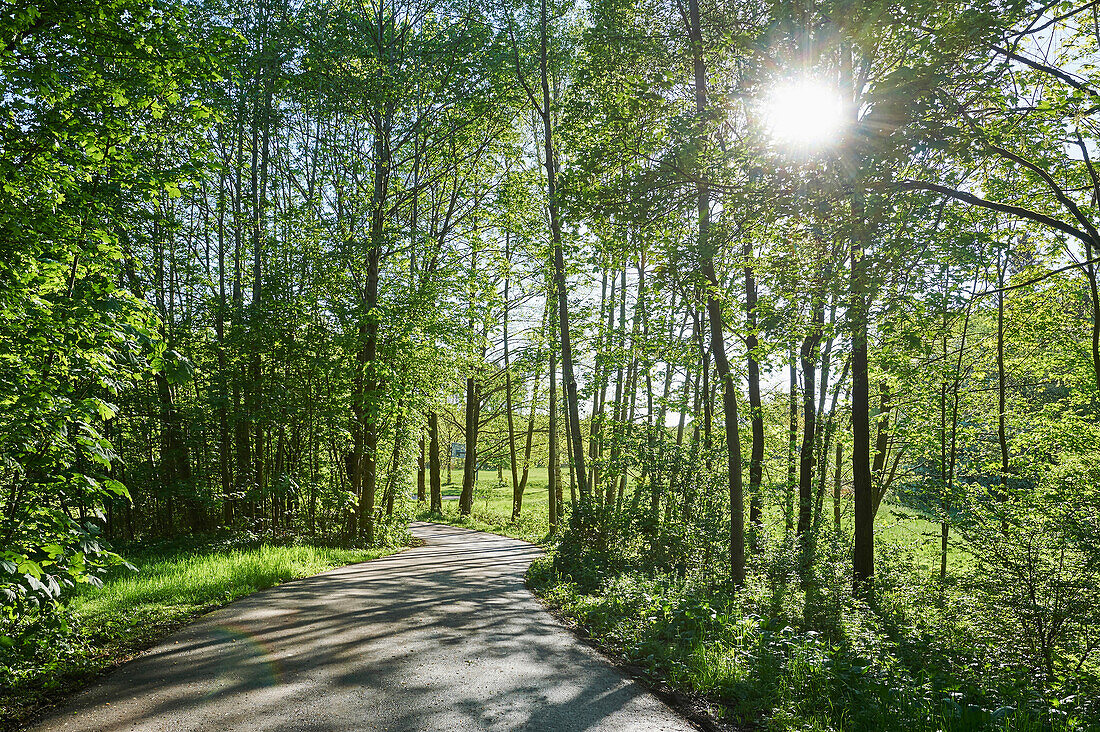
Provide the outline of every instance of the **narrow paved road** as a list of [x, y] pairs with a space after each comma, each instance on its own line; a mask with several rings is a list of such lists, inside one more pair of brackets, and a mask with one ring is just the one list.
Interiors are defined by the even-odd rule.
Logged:
[[413, 531], [426, 545], [371, 562], [349, 566], [259, 592], [212, 613], [175, 634], [137, 660], [118, 669], [34, 729], [96, 731], [351, 731], [461, 732], [479, 730], [687, 732], [693, 728], [636, 683], [624, 679], [613, 667], [558, 624], [524, 587], [523, 574], [539, 550], [531, 545], [497, 536], [430, 524], [414, 524]]

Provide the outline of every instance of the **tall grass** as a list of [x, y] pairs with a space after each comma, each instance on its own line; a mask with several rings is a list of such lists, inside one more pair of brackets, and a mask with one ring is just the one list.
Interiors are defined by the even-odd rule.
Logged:
[[87, 592], [75, 598], [70, 605], [78, 625], [89, 631], [122, 623], [144, 622], [152, 616], [162, 620], [187, 617], [246, 595], [293, 579], [312, 575], [335, 567], [376, 558], [394, 551], [387, 549], [363, 550], [308, 546], [274, 546], [265, 544], [254, 548], [195, 551], [155, 559], [141, 565], [137, 572], [128, 572], [109, 581], [100, 589]]
[[10, 648], [0, 648], [0, 730], [15, 729], [40, 710], [56, 704], [102, 672], [120, 664], [196, 616], [258, 590], [348, 564], [366, 561], [399, 551], [400, 547], [363, 550], [312, 546], [277, 546], [265, 544], [251, 547], [189, 547], [173, 546], [121, 552], [135, 565], [135, 569], [117, 569], [101, 588], [86, 587], [55, 613], [43, 619], [49, 628]]

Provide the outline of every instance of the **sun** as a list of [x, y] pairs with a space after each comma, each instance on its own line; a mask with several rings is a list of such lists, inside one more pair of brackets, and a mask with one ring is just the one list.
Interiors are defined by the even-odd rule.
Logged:
[[828, 147], [839, 139], [845, 125], [845, 111], [843, 101], [837, 90], [815, 80], [803, 79], [783, 82], [774, 87], [764, 100], [763, 111], [763, 121], [769, 136], [777, 143], [805, 151]]

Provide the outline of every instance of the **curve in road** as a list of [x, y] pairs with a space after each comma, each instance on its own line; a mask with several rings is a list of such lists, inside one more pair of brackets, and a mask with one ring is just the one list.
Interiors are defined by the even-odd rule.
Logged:
[[524, 574], [539, 548], [500, 536], [421, 522], [411, 528], [426, 544], [396, 555], [335, 570], [259, 592], [205, 616], [83, 692], [35, 728], [36, 732], [208, 731], [319, 732], [462, 732], [478, 730], [686, 732], [694, 728], [634, 681], [630, 681], [553, 619], [524, 586]]

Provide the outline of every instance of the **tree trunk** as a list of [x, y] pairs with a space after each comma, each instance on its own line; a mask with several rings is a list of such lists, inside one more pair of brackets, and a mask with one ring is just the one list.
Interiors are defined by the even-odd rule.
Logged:
[[[362, 341], [360, 367], [363, 372], [363, 385], [357, 417], [363, 430], [362, 451], [359, 456], [362, 479], [362, 493], [360, 497], [358, 516], [360, 536], [368, 547], [374, 543], [374, 511], [377, 476], [377, 451], [383, 394], [377, 351], [380, 331], [379, 286], [381, 256], [385, 243], [389, 176], [389, 119], [379, 109], [373, 119], [374, 133], [373, 148], [376, 155], [373, 166], [370, 237], [367, 255], [367, 272], [365, 289], [362, 300], [361, 327]], [[381, 13], [378, 18], [378, 46], [382, 47], [384, 38], [383, 19]]]
[[833, 388], [833, 393], [823, 434], [822, 444], [820, 453], [819, 480], [817, 506], [818, 515], [815, 519], [815, 524], [819, 519], [823, 502], [827, 478], [827, 469], [830, 451], [837, 421], [837, 407], [839, 392], [846, 380], [850, 366], [850, 361], [846, 360], [839, 376]]
[[852, 350], [852, 425], [853, 447], [852, 454], [855, 519], [853, 555], [853, 592], [856, 597], [869, 601], [873, 599], [874, 555], [874, 532], [873, 489], [870, 458], [869, 397], [868, 370], [868, 318], [866, 296], [866, 263], [864, 259], [864, 240], [866, 223], [861, 191], [857, 180], [851, 199], [854, 226], [851, 234], [850, 271], [850, 322]]
[[712, 291], [708, 296], [707, 308], [711, 334], [711, 349], [714, 354], [716, 370], [723, 386], [723, 404], [728, 462], [728, 481], [730, 505], [730, 518], [729, 547], [731, 566], [731, 580], [735, 586], [743, 586], [745, 578], [744, 527], [740, 439], [736, 395], [736, 385], [726, 356], [721, 306], [714, 292], [719, 288], [710, 260], [704, 260], [703, 273], [711, 284]]
[[808, 539], [811, 528], [813, 504], [813, 483], [814, 451], [816, 432], [816, 364], [824, 320], [824, 309], [823, 292], [814, 297], [818, 301], [812, 304], [813, 312], [810, 332], [803, 341], [800, 354], [803, 377], [803, 437], [800, 450], [799, 471], [799, 504], [797, 534], [805, 550], [808, 546]]
[[473, 493], [477, 475], [477, 444], [480, 414], [480, 384], [474, 376], [467, 377], [466, 392], [465, 449], [463, 480], [459, 503], [460, 514], [464, 516], [470, 515], [472, 508]]
[[[514, 409], [508, 333], [510, 281], [506, 275], [504, 285], [503, 344], [504, 353], [505, 385], [505, 403], [509, 453], [510, 470], [513, 492], [513, 501], [511, 521], [517, 521], [521, 513], [524, 486], [520, 483], [515, 436]], [[506, 231], [505, 257], [506, 262], [510, 262], [509, 236]]]
[[798, 393], [797, 370], [793, 341], [790, 346], [789, 353], [788, 427], [787, 444], [787, 476], [784, 494], [784, 514], [785, 528], [788, 538], [794, 526], [793, 520], [795, 511], [795, 504], [794, 493], [797, 482], [798, 445], [797, 441], [798, 427]]
[[751, 433], [752, 437], [749, 467], [749, 483], [750, 505], [749, 519], [750, 529], [750, 546], [755, 550], [757, 546], [757, 536], [763, 529], [761, 486], [763, 474], [764, 440], [764, 419], [761, 398], [757, 306], [758, 299], [752, 255], [752, 242], [750, 236], [745, 242], [743, 251], [744, 261], [746, 328], [746, 351]]
[[419, 437], [418, 445], [419, 451], [417, 478], [417, 499], [418, 503], [424, 503], [427, 499], [426, 487], [425, 438], [422, 432]]
[[385, 514], [387, 518], [392, 516], [396, 492], [400, 482], [399, 474], [404, 443], [404, 404], [399, 401], [397, 406], [394, 427], [394, 443], [389, 474], [387, 478], [387, 482], [384, 499], [385, 507]]
[[[595, 376], [595, 387], [593, 391], [593, 403], [590, 427], [589, 454], [589, 488], [598, 500], [599, 480], [599, 472], [597, 468], [597, 462], [601, 456], [601, 437], [607, 378], [609, 372], [606, 361], [612, 343], [616, 297], [616, 278], [612, 274], [610, 297], [607, 297], [608, 271], [605, 266], [603, 274], [600, 315], [602, 320], [604, 309], [608, 311], [606, 332], [597, 345]], [[606, 344], [601, 352], [600, 343]]]
[[882, 501], [890, 485], [890, 480], [886, 470], [890, 444], [890, 427], [892, 407], [892, 397], [889, 384], [884, 381], [880, 384], [880, 404], [879, 413], [876, 417], [877, 425], [877, 431], [875, 445], [875, 453], [872, 463], [872, 472], [875, 483], [875, 490], [873, 498], [873, 512], [876, 516]]
[[971, 292], [964, 319], [952, 388], [953, 403], [952, 408], [951, 437], [947, 483], [945, 491], [944, 515], [941, 530], [941, 555], [940, 576], [941, 582], [946, 580], [950, 511], [950, 502], [953, 497], [956, 470], [958, 434], [958, 420], [960, 401], [960, 388], [962, 377], [962, 365], [974, 297]]
[[[1003, 501], [1008, 498], [1009, 452], [1006, 433], [1006, 374], [1004, 358], [1004, 293], [1006, 266], [1004, 262], [998, 262], [998, 308], [997, 331], [997, 366], [998, 388], [998, 442], [1000, 450], [1001, 464], [1000, 489], [998, 498]], [[1095, 327], [1094, 329], [1094, 343], [1096, 342]]]
[[561, 347], [563, 387], [566, 393], [567, 426], [572, 456], [572, 468], [576, 474], [576, 481], [580, 488], [582, 500], [587, 501], [588, 487], [582, 434], [580, 428], [578, 389], [575, 377], [570, 336], [570, 327], [560, 215], [556, 184], [556, 159], [553, 140], [551, 97], [549, 87], [548, 54], [548, 17], [547, 0], [542, 0], [540, 7], [540, 70], [542, 93], [542, 111], [544, 141], [544, 165], [546, 172], [548, 207], [553, 248], [553, 270], [558, 302], [559, 335]]
[[560, 491], [559, 484], [560, 480], [559, 471], [560, 457], [558, 451], [558, 413], [556, 375], [556, 340], [555, 335], [556, 329], [551, 323], [550, 328], [549, 368], [549, 404], [548, 427], [548, 482], [549, 524], [550, 532], [554, 533], [557, 529], [559, 524], [559, 514], [558, 509], [560, 505], [558, 498]]
[[[729, 552], [730, 564], [730, 579], [735, 586], [743, 585], [745, 577], [744, 534], [741, 457], [735, 383], [725, 351], [724, 322], [718, 294], [720, 286], [714, 270], [713, 255], [716, 244], [710, 240], [710, 200], [709, 187], [701, 169], [696, 187], [698, 214], [698, 250], [700, 269], [708, 287], [706, 303], [710, 332], [711, 349], [722, 385], [728, 464], [727, 472], [730, 504]], [[695, 94], [695, 110], [698, 121], [698, 141], [701, 149], [706, 143], [706, 119], [709, 113], [707, 94], [706, 67], [703, 55], [703, 43], [698, 0], [689, 0], [689, 34], [691, 43]]]
[[620, 314], [619, 323], [621, 332], [620, 341], [620, 351], [616, 373], [615, 402], [613, 416], [614, 428], [613, 441], [609, 458], [607, 482], [605, 493], [604, 504], [609, 507], [613, 505], [617, 480], [617, 471], [621, 469], [619, 465], [619, 457], [622, 446], [622, 429], [625, 418], [625, 400], [626, 388], [623, 377], [628, 373], [624, 369], [623, 356], [626, 352], [627, 342], [625, 323], [627, 288], [627, 271], [625, 262], [621, 273], [622, 283], [620, 294]]
[[218, 301], [215, 324], [217, 365], [218, 371], [217, 381], [219, 402], [218, 411], [218, 449], [219, 471], [223, 504], [223, 526], [228, 527], [233, 526], [234, 516], [234, 506], [232, 476], [230, 461], [231, 442], [228, 409], [229, 394], [228, 385], [228, 377], [229, 373], [226, 352], [225, 314], [228, 306], [226, 288], [225, 234], [226, 180], [223, 174], [219, 179], [217, 210], [218, 282]]
[[1092, 242], [1085, 240], [1085, 260], [1090, 263], [1086, 265], [1085, 272], [1090, 294], [1091, 316], [1091, 352], [1095, 385], [1100, 393], [1100, 292], [1098, 288], [1095, 264], [1092, 263], [1094, 249]]
[[431, 513], [442, 514], [441, 474], [438, 414], [434, 410], [429, 413], [429, 439], [430, 443], [429, 454], [430, 502]]
[[[533, 382], [530, 411], [526, 432], [523, 462], [523, 468], [520, 480], [520, 488], [522, 493], [528, 482], [534, 438], [536, 414], [538, 402], [539, 387], [541, 379], [541, 373], [537, 368]], [[540, 331], [545, 332], [546, 323], [545, 318]], [[537, 363], [541, 364], [541, 355], [535, 359]]]
[[841, 526], [841, 486], [843, 455], [843, 443], [838, 440], [836, 447], [836, 457], [833, 490], [833, 498], [834, 528], [837, 535], [840, 536]]
[[[378, 378], [377, 349], [379, 326], [377, 310], [381, 225], [379, 220], [378, 227], [379, 246], [372, 246], [368, 254], [368, 270], [364, 322], [361, 330], [364, 340], [360, 353], [360, 365], [363, 370], [363, 384], [357, 418], [362, 433], [361, 448], [358, 460], [361, 483], [358, 510], [358, 522], [360, 539], [369, 547], [374, 542], [374, 512], [377, 477], [377, 450], [381, 401], [381, 385]], [[377, 211], [375, 217], [381, 219], [381, 211]]]

